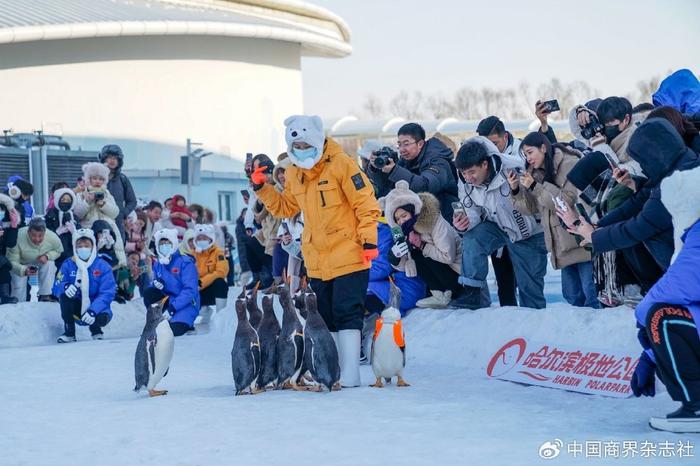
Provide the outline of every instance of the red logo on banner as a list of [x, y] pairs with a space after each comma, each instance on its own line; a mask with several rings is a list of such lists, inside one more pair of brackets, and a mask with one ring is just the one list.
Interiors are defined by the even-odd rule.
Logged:
[[487, 374], [492, 377], [497, 377], [504, 374], [514, 368], [517, 363], [519, 362], [526, 350], [526, 343], [524, 339], [520, 338], [517, 338], [507, 343], [496, 352], [489, 362], [487, 369]]

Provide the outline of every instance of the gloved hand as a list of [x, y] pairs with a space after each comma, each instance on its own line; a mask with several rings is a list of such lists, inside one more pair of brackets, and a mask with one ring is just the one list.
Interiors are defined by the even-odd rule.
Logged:
[[65, 290], [64, 294], [69, 298], [73, 298], [76, 296], [78, 289], [74, 284], [70, 284]]
[[256, 170], [252, 172], [251, 176], [251, 180], [253, 184], [253, 189], [256, 191], [262, 187], [268, 180], [268, 175], [264, 173], [270, 168], [264, 165], [263, 166], [259, 166]]
[[157, 289], [162, 291], [164, 288], [164, 283], [159, 279], [154, 279], [153, 282], [153, 286]]
[[655, 394], [655, 371], [656, 365], [646, 352], [642, 352], [637, 366], [633, 374], [630, 384], [632, 390], [635, 396], [640, 397], [641, 395], [653, 397]]
[[393, 245], [391, 249], [392, 254], [397, 258], [400, 258], [408, 254], [409, 250], [408, 244], [404, 241], [398, 243]]
[[95, 312], [89, 309], [84, 313], [83, 312], [81, 319], [84, 323], [88, 325], [92, 325], [95, 321]]
[[363, 250], [362, 255], [364, 265], [368, 265], [372, 263], [370, 262], [375, 259], [379, 256], [379, 251], [376, 245], [368, 243], [363, 244]]

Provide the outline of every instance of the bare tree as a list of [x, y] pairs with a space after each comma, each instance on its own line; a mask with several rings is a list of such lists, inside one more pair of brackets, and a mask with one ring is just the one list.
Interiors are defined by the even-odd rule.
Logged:
[[367, 117], [374, 119], [379, 119], [385, 117], [384, 106], [382, 100], [374, 94], [368, 94], [362, 106], [363, 110]]
[[413, 94], [409, 94], [406, 90], [401, 90], [397, 95], [390, 100], [389, 105], [389, 109], [394, 116], [400, 116], [410, 120], [420, 119], [424, 118], [426, 108], [425, 107], [425, 99], [421, 91], [414, 91]]
[[651, 103], [653, 93], [657, 91], [659, 87], [661, 79], [659, 76], [655, 76], [648, 79], [638, 81], [636, 86], [638, 93], [636, 102], [632, 100], [633, 104], [636, 104], [646, 102]]

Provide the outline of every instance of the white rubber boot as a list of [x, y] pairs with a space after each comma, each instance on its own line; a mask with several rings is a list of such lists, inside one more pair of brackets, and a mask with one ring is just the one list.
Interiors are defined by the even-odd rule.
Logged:
[[342, 387], [357, 387], [361, 384], [359, 367], [360, 365], [360, 356], [361, 334], [361, 330], [340, 330], [338, 333], [338, 340], [339, 358], [341, 373], [340, 383]]
[[220, 298], [216, 298], [215, 300], [216, 304], [216, 312], [218, 313], [226, 308], [227, 304], [227, 299]]
[[441, 309], [447, 307], [449, 304], [452, 296], [451, 289], [444, 292], [436, 290], [430, 290], [432, 296], [424, 298], [416, 302], [416, 307], [422, 308], [426, 308]]
[[205, 325], [209, 323], [211, 318], [212, 311], [211, 306], [202, 306], [199, 313], [200, 320], [199, 323], [201, 325]]

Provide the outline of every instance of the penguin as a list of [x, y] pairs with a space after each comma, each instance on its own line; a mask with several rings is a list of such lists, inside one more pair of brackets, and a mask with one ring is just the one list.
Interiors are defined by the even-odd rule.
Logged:
[[292, 300], [291, 292], [288, 286], [280, 286], [278, 296], [283, 312], [281, 332], [277, 344], [277, 349], [278, 389], [285, 389], [292, 388], [296, 390], [304, 389], [298, 385], [297, 381], [302, 373], [302, 369], [304, 358], [304, 342], [303, 325], [299, 317], [298, 312], [294, 307]]
[[246, 299], [246, 307], [248, 311], [250, 325], [257, 330], [259, 326], [263, 316], [262, 312], [258, 306], [257, 301], [257, 292], [261, 282], [257, 282], [257, 283], [250, 293]]
[[397, 387], [406, 387], [411, 386], [403, 380], [403, 371], [406, 362], [405, 351], [405, 341], [399, 308], [400, 307], [401, 293], [394, 283], [390, 281], [390, 304], [382, 313], [380, 318], [376, 320], [371, 352], [371, 365], [377, 381], [370, 387], [383, 388], [382, 377], [387, 383], [391, 383], [392, 377], [397, 376]]
[[257, 332], [250, 324], [247, 318], [245, 301], [241, 300], [237, 300], [235, 306], [238, 322], [231, 354], [232, 362], [232, 371], [235, 384], [236, 395], [249, 394], [256, 394], [261, 392], [257, 386], [257, 380], [259, 376], [261, 360], [260, 349], [260, 344]]
[[273, 304], [273, 299], [269, 296], [264, 296], [262, 300], [263, 315], [258, 332], [260, 344], [261, 364], [260, 376], [258, 380], [258, 387], [263, 390], [269, 385], [276, 386], [278, 377], [277, 362], [277, 343], [281, 329], [279, 322], [275, 314]]
[[306, 367], [315, 381], [321, 385], [316, 386], [316, 391], [322, 391], [323, 385], [330, 391], [339, 389], [340, 369], [338, 351], [334, 340], [321, 316], [318, 312], [316, 295], [312, 292], [305, 295], [305, 307], [307, 315], [304, 328], [304, 362]]
[[146, 322], [135, 352], [135, 386], [134, 391], [138, 392], [145, 387], [148, 391], [150, 397], [166, 395], [168, 390], [155, 390], [154, 388], [167, 373], [172, 357], [174, 349], [174, 336], [168, 321], [163, 317], [163, 308], [167, 298], [160, 302], [152, 304], [147, 311]]

